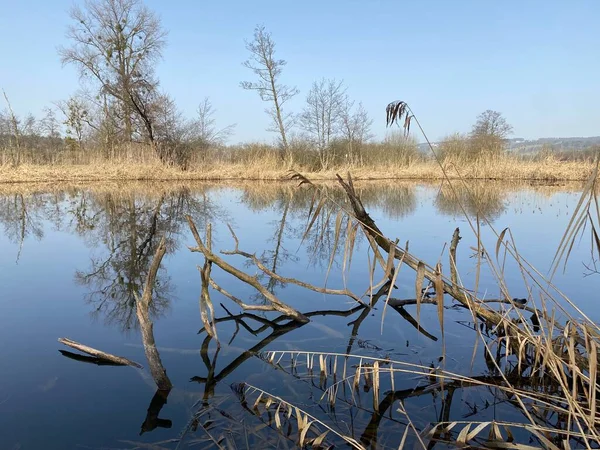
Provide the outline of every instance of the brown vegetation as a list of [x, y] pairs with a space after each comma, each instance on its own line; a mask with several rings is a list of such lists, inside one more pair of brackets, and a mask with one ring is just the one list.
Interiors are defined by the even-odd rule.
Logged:
[[[4, 159], [4, 164], [0, 164], [0, 183], [27, 182], [157, 180], [282, 180], [287, 179], [289, 170], [299, 170], [314, 179], [335, 179], [335, 173], [351, 171], [356, 179], [420, 179], [424, 180], [443, 179], [444, 175], [437, 162], [425, 158], [409, 148], [382, 143], [364, 145], [359, 162], [345, 162], [341, 146], [337, 164], [326, 170], [321, 170], [317, 154], [307, 150], [298, 152], [282, 161], [276, 148], [265, 145], [248, 145], [225, 151], [221, 149], [210, 150], [203, 156], [192, 159], [186, 170], [163, 164], [158, 157], [148, 150], [133, 145], [119, 156], [106, 160], [95, 155], [75, 152], [71, 155], [55, 154], [53, 163], [38, 164], [34, 157], [22, 156], [23, 162], [16, 167]], [[513, 180], [543, 180], [547, 181], [566, 180], [580, 181], [589, 178], [595, 165], [591, 159], [576, 161], [562, 161], [551, 155], [543, 159], [532, 160], [510, 155], [489, 156], [473, 160], [459, 156], [446, 156], [442, 161], [450, 178]]]

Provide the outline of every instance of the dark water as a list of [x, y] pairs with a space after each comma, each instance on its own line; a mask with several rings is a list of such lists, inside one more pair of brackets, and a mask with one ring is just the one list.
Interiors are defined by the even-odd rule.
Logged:
[[[336, 237], [335, 224], [339, 207], [349, 207], [338, 187], [330, 186], [328, 196], [337, 202], [326, 204], [305, 237], [314, 192], [292, 186], [253, 184], [235, 186], [209, 185], [180, 186], [80, 187], [59, 191], [25, 186], [0, 195], [0, 286], [0, 449], [49, 449], [218, 448], [234, 441], [238, 448], [256, 447], [294, 448], [297, 437], [293, 420], [289, 439], [276, 432], [272, 413], [252, 414], [254, 397], [250, 393], [246, 405], [230, 388], [241, 381], [280, 397], [368, 447], [397, 448], [408, 422], [398, 410], [400, 397], [418, 431], [443, 418], [454, 420], [524, 420], [510, 402], [498, 401], [491, 389], [458, 389], [445, 412], [436, 391], [410, 396], [405, 393], [426, 383], [414, 374], [395, 374], [395, 395], [385, 396], [391, 385], [380, 386], [381, 416], [373, 413], [373, 387], [362, 383], [357, 392], [340, 392], [334, 410], [321, 395], [332, 379], [321, 379], [318, 368], [310, 375], [305, 360], [292, 369], [287, 355], [277, 368], [257, 352], [269, 350], [345, 353], [431, 365], [443, 354], [440, 328], [435, 305], [422, 305], [420, 315], [422, 327], [437, 341], [423, 335], [389, 307], [382, 322], [382, 304], [368, 312], [348, 297], [321, 294], [259, 276], [259, 281], [283, 301], [312, 319], [302, 326], [276, 313], [255, 312], [240, 317], [241, 309], [221, 294], [212, 291], [220, 347], [203, 331], [199, 308], [201, 255], [187, 249], [195, 244], [184, 217], [190, 214], [203, 236], [208, 223], [212, 224], [213, 250], [232, 250], [235, 246], [226, 224], [234, 228], [242, 250], [256, 254], [270, 270], [323, 287], [347, 288], [360, 295], [369, 291], [372, 254], [365, 239], [357, 236], [350, 267], [343, 267], [345, 224], [330, 272], [328, 268]], [[439, 185], [394, 183], [385, 185], [358, 185], [366, 209], [386, 234], [432, 265], [440, 258], [447, 272], [447, 247], [455, 227], [460, 227], [462, 238], [457, 256], [462, 283], [472, 287], [476, 274], [475, 239], [455, 197]], [[470, 218], [484, 212], [498, 232], [509, 226], [522, 255], [545, 274], [578, 199], [577, 187], [505, 186], [487, 183], [469, 186], [474, 197], [458, 192]], [[168, 251], [162, 265], [149, 311], [159, 355], [173, 387], [169, 392], [159, 392], [148, 368], [136, 313], [135, 295], [141, 294], [152, 257], [162, 236], [167, 238]], [[469, 327], [471, 315], [446, 299], [445, 322], [446, 370], [467, 375], [485, 375], [488, 371], [479, 349], [472, 351], [478, 336]], [[593, 319], [600, 319], [596, 298], [598, 276], [586, 276], [590, 244], [584, 240], [573, 251], [566, 273], [558, 273], [554, 282]], [[56, 341], [62, 336], [141, 363], [146, 369], [94, 365], [63, 356], [58, 350], [71, 350]], [[213, 266], [212, 275], [218, 284], [248, 304], [264, 304], [264, 299], [251, 287]], [[415, 273], [405, 267], [400, 271], [393, 297], [414, 299]], [[516, 265], [506, 264], [504, 277], [512, 297], [528, 297]], [[499, 298], [499, 287], [483, 262], [478, 291], [490, 298]], [[230, 263], [254, 276], [260, 272], [241, 256], [224, 256]], [[483, 242], [494, 250], [496, 239], [488, 224], [482, 224]], [[358, 363], [358, 359], [347, 362], [351, 373]], [[326, 440], [342, 442], [331, 433]], [[405, 309], [415, 315], [414, 305]]]

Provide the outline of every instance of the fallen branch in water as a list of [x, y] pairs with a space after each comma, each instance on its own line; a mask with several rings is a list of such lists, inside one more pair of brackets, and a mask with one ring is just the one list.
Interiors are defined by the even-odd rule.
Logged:
[[84, 355], [64, 350], [59, 350], [60, 353], [67, 358], [82, 362], [96, 365], [101, 366], [123, 366], [124, 364], [96, 357]]
[[169, 391], [172, 387], [172, 384], [166, 373], [156, 346], [153, 331], [153, 324], [149, 314], [149, 306], [152, 299], [153, 288], [156, 282], [156, 276], [162, 260], [166, 252], [166, 238], [163, 236], [157, 248], [147, 275], [142, 296], [135, 295], [136, 301], [136, 313], [140, 326], [142, 337], [142, 341], [152, 376], [159, 390]]
[[[216, 327], [214, 320], [214, 310], [210, 296], [209, 289], [211, 281], [211, 273], [212, 263], [207, 259], [205, 259], [204, 267], [197, 266], [201, 276], [201, 286], [200, 303], [201, 319], [208, 334], [216, 340], [218, 345], [220, 345], [218, 340]], [[207, 227], [206, 235], [207, 247], [210, 252], [212, 246], [211, 229], [210, 223]]]
[[415, 299], [416, 298], [408, 299], [399, 299], [390, 297], [387, 302], [388, 306], [401, 307], [410, 305], [425, 304], [437, 304], [437, 300], [435, 298], [431, 298]]
[[235, 242], [235, 249], [232, 251], [223, 251], [220, 253], [227, 255], [240, 255], [250, 260], [264, 273], [271, 278], [285, 284], [293, 284], [319, 293], [331, 295], [342, 295], [347, 296], [364, 306], [369, 307], [355, 294], [347, 289], [331, 289], [317, 286], [292, 278], [284, 277], [274, 272], [265, 266], [255, 254], [248, 253], [239, 249], [239, 240], [230, 226], [229, 229]]
[[[478, 303], [476, 298], [471, 295], [455, 283], [444, 280], [436, 270], [426, 264], [421, 260], [404, 250], [394, 245], [394, 242], [385, 237], [375, 222], [366, 211], [362, 202], [356, 193], [350, 174], [347, 183], [340, 175], [336, 175], [339, 183], [342, 186], [346, 193], [355, 217], [361, 225], [366, 235], [371, 237], [384, 252], [389, 253], [393, 248], [393, 257], [398, 260], [402, 260], [402, 262], [424, 276], [422, 277], [428, 280], [432, 283], [440, 282], [443, 288], [443, 292], [448, 294], [470, 309], [476, 314], [494, 325], [499, 325], [504, 322], [504, 317], [500, 314], [483, 307]], [[456, 244], [458, 243], [458, 235], [456, 234]], [[455, 251], [456, 245], [453, 246]]]
[[207, 261], [214, 264], [220, 268], [256, 289], [270, 304], [270, 310], [282, 313], [302, 323], [306, 323], [310, 320], [301, 313], [280, 301], [277, 297], [261, 284], [256, 277], [251, 276], [234, 267], [212, 252], [203, 242], [191, 217], [188, 215], [186, 218], [193, 235], [197, 243], [197, 247], [191, 247], [190, 251], [202, 253]]
[[123, 357], [118, 356], [95, 349], [67, 338], [59, 338], [58, 341], [63, 344], [70, 347], [78, 350], [84, 353], [86, 353], [98, 359], [114, 363], [118, 365], [125, 365], [132, 366], [138, 368], [143, 368], [143, 366], [138, 363]]

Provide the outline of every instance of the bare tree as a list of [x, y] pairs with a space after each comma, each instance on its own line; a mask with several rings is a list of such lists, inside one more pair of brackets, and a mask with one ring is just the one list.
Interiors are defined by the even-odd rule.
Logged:
[[17, 165], [20, 164], [21, 155], [20, 152], [20, 140], [21, 134], [20, 125], [20, 121], [15, 114], [12, 108], [11, 104], [7, 95], [3, 89], [3, 95], [7, 105], [8, 109], [7, 120], [9, 132], [9, 136], [13, 136], [15, 141], [15, 148], [16, 150], [13, 156], [13, 163]]
[[147, 122], [148, 130], [152, 130], [158, 153], [162, 161], [171, 165], [176, 164], [183, 170], [187, 169], [191, 153], [191, 146], [190, 144], [193, 139], [193, 130], [190, 122], [185, 120], [173, 99], [165, 93], [161, 93], [155, 97], [153, 101], [147, 105], [144, 115]]
[[231, 124], [221, 129], [217, 128], [214, 116], [216, 112], [209, 98], [205, 97], [198, 107], [196, 119], [191, 123], [192, 133], [197, 147], [204, 151], [213, 146], [225, 144], [228, 139], [233, 135], [236, 124]]
[[[148, 141], [155, 149], [157, 141], [154, 128], [157, 114], [161, 112], [161, 107], [165, 104], [166, 96], [158, 91], [158, 82], [150, 78], [139, 78], [137, 89], [128, 92], [130, 105], [136, 114], [138, 135]], [[172, 99], [168, 98], [168, 102], [171, 103]], [[159, 156], [163, 156], [159, 151]]]
[[40, 122], [40, 130], [45, 137], [52, 139], [59, 139], [61, 135], [60, 132], [60, 124], [56, 116], [55, 110], [49, 107], [46, 107], [43, 109], [44, 115]]
[[373, 121], [369, 116], [362, 103], [358, 104], [357, 108], [353, 111], [354, 102], [346, 99], [343, 108], [341, 119], [341, 135], [347, 144], [348, 152], [348, 157], [351, 163], [355, 164], [361, 162], [362, 158], [362, 145], [372, 139], [374, 135], [370, 132]]
[[43, 108], [44, 115], [39, 123], [39, 129], [40, 133], [45, 139], [47, 148], [52, 153], [59, 149], [62, 143], [61, 134], [61, 125], [56, 115], [55, 109], [48, 107]]
[[513, 128], [507, 122], [500, 112], [490, 110], [486, 110], [478, 116], [475, 124], [472, 129], [470, 136], [472, 145], [477, 154], [485, 151], [493, 153], [501, 152], [504, 148], [505, 140], [512, 132]]
[[37, 120], [33, 114], [29, 113], [23, 121], [20, 133], [22, 136], [33, 137], [39, 137], [40, 131], [40, 125]]
[[347, 104], [346, 87], [344, 87], [343, 81], [339, 81], [332, 79], [327, 80], [323, 78], [320, 81], [314, 82], [306, 98], [306, 105], [300, 116], [300, 123], [301, 127], [309, 136], [318, 149], [322, 168], [326, 168], [329, 163], [330, 156], [328, 151], [331, 143], [335, 136], [341, 131], [343, 124], [343, 117]]
[[284, 114], [283, 105], [300, 92], [297, 88], [284, 85], [279, 82], [283, 67], [288, 63], [284, 60], [275, 59], [275, 43], [272, 38], [271, 33], [267, 32], [264, 26], [257, 26], [254, 31], [254, 36], [252, 42], [246, 42], [246, 49], [251, 53], [250, 58], [243, 63], [245, 67], [251, 69], [258, 77], [258, 81], [254, 82], [246, 81], [241, 82], [240, 86], [244, 89], [257, 91], [263, 101], [272, 102], [272, 107], [265, 109], [273, 121], [273, 126], [268, 131], [278, 131], [281, 138], [281, 156], [283, 160], [288, 149], [286, 133], [287, 129], [291, 124], [293, 118], [291, 114]]
[[74, 22], [69, 28], [67, 36], [72, 42], [72, 47], [59, 49], [63, 64], [73, 64], [77, 66], [83, 79], [89, 79], [99, 84], [99, 91], [118, 100], [122, 109], [126, 140], [132, 140], [134, 117], [139, 113], [132, 98], [136, 96], [139, 90], [148, 88], [148, 80], [153, 78], [153, 62], [160, 58], [165, 43], [166, 33], [162, 28], [159, 19], [139, 0], [86, 0], [84, 11], [75, 5], [71, 10], [70, 15]]
[[[10, 121], [10, 113], [6, 110], [0, 110], [0, 149], [4, 150], [12, 147], [12, 127]], [[4, 157], [1, 162], [4, 163]]]
[[75, 141], [79, 150], [84, 150], [84, 140], [89, 129], [90, 119], [90, 108], [86, 101], [79, 95], [74, 95], [65, 102], [58, 102], [57, 105], [64, 117], [64, 124], [66, 127], [66, 131], [67, 139], [72, 143]]

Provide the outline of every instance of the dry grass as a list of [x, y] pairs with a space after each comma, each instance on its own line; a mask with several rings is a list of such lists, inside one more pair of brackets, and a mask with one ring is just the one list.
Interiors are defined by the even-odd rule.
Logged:
[[[269, 154], [264, 154], [234, 162], [220, 161], [193, 164], [185, 171], [175, 167], [168, 167], [155, 160], [136, 162], [126, 159], [114, 160], [110, 162], [95, 161], [88, 164], [60, 164], [46, 165], [22, 164], [16, 167], [6, 164], [0, 166], [0, 183], [41, 182], [61, 182], [171, 180], [282, 180], [288, 178], [290, 169], [298, 170], [314, 180], [335, 179], [335, 173], [351, 171], [356, 180], [391, 179], [439, 180], [445, 177], [436, 161], [420, 160], [407, 163], [403, 162], [396, 165], [388, 162], [380, 166], [373, 164], [368, 166], [358, 165], [342, 165], [326, 171], [305, 170], [292, 161], [284, 162]], [[450, 178], [455, 179], [540, 180], [551, 181], [566, 180], [579, 181], [586, 180], [593, 171], [594, 165], [592, 161], [560, 161], [550, 156], [541, 161], [530, 161], [508, 156], [502, 156], [474, 161], [446, 160], [444, 165]]]

